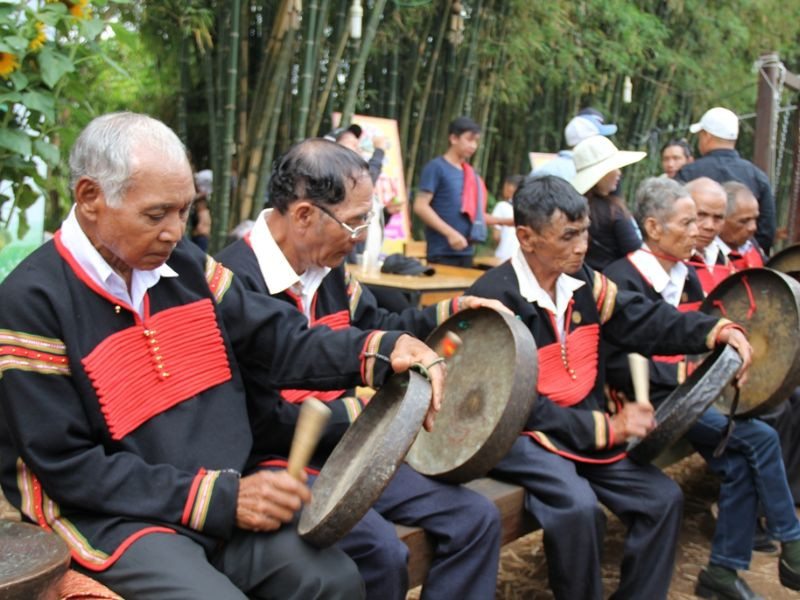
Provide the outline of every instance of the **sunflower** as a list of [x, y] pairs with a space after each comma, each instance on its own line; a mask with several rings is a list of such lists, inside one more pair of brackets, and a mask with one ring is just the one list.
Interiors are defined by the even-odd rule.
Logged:
[[30, 41], [29, 46], [30, 50], [35, 51], [41, 49], [44, 45], [46, 40], [45, 27], [44, 23], [38, 21], [35, 25], [37, 32], [36, 36]]
[[90, 19], [92, 10], [88, 4], [88, 0], [76, 0], [71, 2], [65, 1], [69, 9], [70, 14], [74, 17], [80, 19]]
[[61, 2], [67, 7], [70, 14], [74, 17], [80, 19], [87, 19], [91, 17], [92, 8], [88, 4], [88, 0], [46, 0], [46, 3], [54, 3]]
[[7, 80], [9, 75], [19, 67], [19, 64], [15, 55], [10, 53], [0, 52], [0, 76]]

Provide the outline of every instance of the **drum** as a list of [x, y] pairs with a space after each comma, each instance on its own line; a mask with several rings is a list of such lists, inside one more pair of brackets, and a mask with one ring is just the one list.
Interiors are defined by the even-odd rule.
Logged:
[[11, 600], [56, 600], [58, 596], [58, 584], [67, 571], [70, 560], [70, 554], [66, 544], [56, 535], [37, 526], [24, 523], [0, 520], [0, 598]]
[[714, 401], [733, 378], [743, 362], [735, 349], [727, 345], [716, 348], [660, 405], [655, 412], [656, 427], [644, 438], [630, 441], [627, 448], [628, 456], [637, 463], [644, 464], [652, 461], [684, 435], [703, 413]]
[[[736, 416], [753, 417], [768, 411], [787, 398], [800, 383], [800, 284], [793, 278], [769, 268], [745, 269], [732, 275], [718, 285], [702, 303], [700, 310], [716, 317], [725, 317], [741, 325], [746, 329], [749, 341], [753, 349], [753, 361], [748, 373], [748, 379], [741, 391]], [[729, 413], [734, 396], [733, 389], [728, 387], [715, 404], [722, 412]]]
[[800, 276], [800, 244], [795, 244], [787, 247], [774, 255], [766, 262], [765, 266], [773, 269], [796, 277]]
[[531, 332], [522, 322], [510, 315], [487, 308], [464, 310], [446, 320], [429, 337], [426, 343], [433, 348], [439, 347], [446, 338], [448, 332], [453, 332], [461, 338], [462, 343], [457, 352], [447, 360], [447, 378], [443, 403], [432, 432], [421, 431], [405, 460], [420, 473], [453, 483], [462, 483], [485, 475], [509, 450], [524, 427], [536, 397], [538, 367], [536, 346]]
[[326, 461], [312, 487], [312, 502], [302, 509], [297, 531], [305, 540], [317, 547], [329, 546], [345, 535], [366, 513], [389, 483], [421, 428], [430, 403], [431, 387], [426, 379], [415, 372], [393, 374], [374, 396], [356, 420], [348, 429]]

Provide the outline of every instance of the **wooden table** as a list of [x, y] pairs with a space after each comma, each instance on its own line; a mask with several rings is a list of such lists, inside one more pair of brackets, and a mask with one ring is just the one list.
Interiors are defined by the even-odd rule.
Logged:
[[487, 270], [494, 267], [498, 266], [506, 260], [498, 257], [491, 255], [493, 256], [478, 256], [474, 257], [473, 262], [476, 267]]
[[390, 274], [379, 272], [368, 272], [360, 265], [348, 264], [346, 268], [359, 282], [371, 286], [402, 291], [410, 296], [412, 304], [417, 306], [460, 294], [474, 283], [485, 272], [479, 269], [473, 269], [437, 264], [430, 264], [435, 270], [435, 274], [431, 276], [421, 275], [406, 275]]
[[59, 582], [68, 569], [70, 554], [66, 545], [58, 536], [39, 527], [29, 524], [12, 521], [0, 520], [0, 598], [12, 600], [54, 600], [58, 598], [57, 587]]

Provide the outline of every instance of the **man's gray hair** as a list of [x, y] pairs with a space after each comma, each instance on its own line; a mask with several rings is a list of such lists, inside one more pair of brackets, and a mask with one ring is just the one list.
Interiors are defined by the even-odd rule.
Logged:
[[108, 113], [92, 120], [83, 130], [72, 147], [69, 158], [70, 176], [70, 187], [74, 194], [76, 184], [81, 177], [89, 177], [99, 184], [109, 205], [119, 206], [128, 188], [134, 165], [134, 152], [143, 146], [162, 152], [165, 161], [188, 161], [186, 150], [183, 144], [174, 132], [162, 122], [147, 115], [129, 112]]
[[728, 181], [723, 184], [723, 188], [727, 196], [726, 217], [732, 215], [736, 210], [739, 197], [742, 193], [746, 193], [750, 195], [753, 195], [749, 187], [742, 183], [737, 181]]
[[666, 223], [673, 211], [675, 202], [679, 199], [685, 197], [690, 197], [687, 190], [675, 180], [665, 177], [651, 177], [644, 180], [639, 186], [636, 192], [634, 215], [643, 237], [647, 237], [646, 229], [644, 225], [646, 219], [651, 217], [661, 224]]

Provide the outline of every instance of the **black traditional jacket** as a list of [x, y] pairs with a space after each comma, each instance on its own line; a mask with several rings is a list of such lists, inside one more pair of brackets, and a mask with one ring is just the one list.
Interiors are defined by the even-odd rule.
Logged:
[[[683, 382], [687, 375], [687, 363], [685, 355], [657, 355], [649, 356], [650, 399], [654, 406], [658, 406], [676, 386]], [[617, 284], [619, 290], [626, 290], [641, 293], [653, 302], [665, 302], [660, 293], [656, 292], [651, 281], [652, 275], [642, 271], [631, 261], [630, 255], [609, 265], [603, 273]], [[622, 390], [629, 399], [633, 399], [633, 389], [628, 365], [627, 354], [614, 347], [609, 347], [606, 373], [609, 385], [612, 390]], [[677, 309], [682, 312], [696, 311], [704, 297], [702, 285], [693, 266], [687, 264], [687, 275]]]
[[[387, 365], [367, 360], [362, 350], [377, 340], [377, 333], [351, 329], [335, 332], [322, 328], [308, 329], [306, 320], [281, 302], [246, 290], [228, 270], [187, 241], [179, 243], [167, 263], [179, 276], [160, 279], [145, 295], [145, 318], [95, 284], [60, 241], [60, 234], [33, 253], [0, 284], [0, 479], [6, 496], [28, 520], [57, 532], [69, 545], [73, 559], [88, 569], [101, 571], [113, 563], [135, 539], [152, 532], [179, 532], [197, 540], [210, 550], [234, 531], [240, 472], [245, 471], [253, 448], [241, 369], [262, 371], [265, 386], [327, 389], [381, 381], [391, 372]], [[374, 348], [389, 354], [399, 334], [388, 331]]]
[[[313, 466], [320, 467], [346, 430], [363, 409], [363, 402], [356, 397], [353, 389], [334, 388], [321, 392], [313, 392], [307, 389], [283, 389], [279, 393], [271, 389], [264, 373], [257, 369], [244, 371], [243, 375], [249, 398], [257, 455], [271, 464], [281, 464], [280, 457], [287, 456], [302, 401], [311, 396], [326, 402], [332, 412], [312, 461]], [[398, 314], [379, 307], [373, 294], [347, 273], [341, 264], [326, 275], [312, 300], [310, 327], [326, 326], [335, 330], [351, 327], [370, 329], [407, 331], [423, 339], [440, 323], [457, 311], [458, 299], [446, 300], [422, 310], [410, 308]], [[245, 287], [252, 292], [269, 296], [269, 291], [256, 256], [247, 240], [242, 239], [223, 249], [216, 258], [233, 271]], [[302, 306], [300, 298], [287, 289], [273, 296], [302, 316]]]
[[576, 461], [598, 463], [615, 461], [624, 457], [623, 440], [614, 440], [604, 397], [605, 370], [604, 351], [609, 342], [626, 351], [646, 354], [673, 354], [705, 351], [714, 346], [717, 333], [727, 322], [699, 313], [683, 314], [665, 303], [651, 301], [641, 294], [618, 289], [614, 282], [585, 265], [572, 276], [585, 284], [574, 292], [566, 317], [566, 339], [563, 344], [557, 336], [552, 313], [520, 295], [518, 277], [510, 261], [487, 272], [466, 292], [475, 295], [496, 298], [511, 309], [531, 331], [538, 347], [539, 379], [537, 384], [538, 396], [524, 432], [549, 450]]

